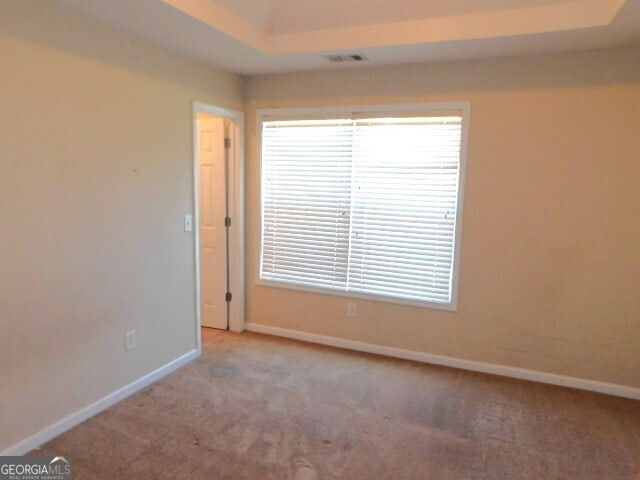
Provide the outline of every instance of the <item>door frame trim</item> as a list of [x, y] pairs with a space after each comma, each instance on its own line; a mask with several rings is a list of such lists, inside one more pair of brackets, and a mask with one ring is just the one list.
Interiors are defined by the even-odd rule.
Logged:
[[236, 146], [234, 150], [234, 155], [229, 164], [229, 214], [232, 219], [230, 230], [229, 254], [231, 291], [233, 296], [231, 304], [228, 325], [229, 329], [235, 332], [241, 332], [245, 329], [244, 306], [244, 260], [244, 143], [245, 139], [244, 116], [243, 112], [219, 106], [193, 101], [192, 108], [193, 176], [193, 210], [194, 214], [193, 225], [194, 233], [196, 334], [198, 351], [201, 351], [201, 304], [200, 285], [201, 281], [200, 266], [200, 180], [198, 150], [198, 137], [197, 118], [198, 114], [207, 114], [212, 115], [230, 120], [237, 130]]

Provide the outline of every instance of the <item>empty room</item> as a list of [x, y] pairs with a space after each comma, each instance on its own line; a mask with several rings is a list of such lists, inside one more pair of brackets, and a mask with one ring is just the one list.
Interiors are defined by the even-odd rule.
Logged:
[[0, 479], [443, 479], [640, 480], [640, 0], [0, 0]]

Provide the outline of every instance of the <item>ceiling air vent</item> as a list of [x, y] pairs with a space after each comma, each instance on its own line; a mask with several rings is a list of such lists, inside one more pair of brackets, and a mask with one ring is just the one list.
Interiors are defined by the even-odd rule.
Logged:
[[335, 63], [354, 62], [359, 62], [368, 61], [368, 58], [361, 54], [348, 54], [344, 55], [326, 55], [325, 58], [331, 62]]

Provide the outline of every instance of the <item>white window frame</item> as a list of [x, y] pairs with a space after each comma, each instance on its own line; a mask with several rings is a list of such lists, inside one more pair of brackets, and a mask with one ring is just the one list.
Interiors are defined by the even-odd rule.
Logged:
[[[257, 232], [258, 238], [257, 267], [255, 281], [257, 285], [343, 297], [414, 306], [449, 311], [456, 311], [458, 307], [459, 277], [461, 250], [462, 226], [469, 130], [471, 107], [470, 102], [448, 102], [444, 103], [365, 105], [262, 109], [257, 109], [257, 153], [259, 161], [260, 209], [259, 215], [260, 227]], [[375, 113], [376, 115], [392, 117], [399, 114], [416, 113], [417, 117], [421, 113], [436, 111], [449, 111], [458, 110], [462, 112], [462, 121], [458, 192], [456, 208], [456, 222], [454, 232], [454, 255], [452, 269], [451, 301], [447, 304], [423, 301], [417, 301], [387, 296], [342, 291], [328, 288], [313, 287], [262, 279], [260, 277], [260, 264], [262, 256], [264, 198], [263, 194], [262, 137], [262, 125], [264, 121], [276, 119], [301, 120], [322, 118], [323, 114], [330, 118], [336, 118], [336, 115], [347, 115]]]

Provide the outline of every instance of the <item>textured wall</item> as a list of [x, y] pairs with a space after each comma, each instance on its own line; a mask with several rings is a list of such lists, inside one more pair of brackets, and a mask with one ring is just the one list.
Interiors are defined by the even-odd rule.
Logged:
[[[0, 222], [0, 451], [195, 348], [194, 259], [193, 236], [182, 231], [183, 214], [193, 210], [191, 105], [193, 99], [241, 109], [241, 78], [171, 54], [52, 6], [52, 2], [26, 1], [0, 3]], [[132, 328], [137, 330], [138, 348], [125, 354], [124, 333]]]
[[[248, 126], [247, 211], [247, 321], [360, 341], [631, 386], [640, 388], [640, 247], [640, 62], [640, 47], [479, 61], [250, 77], [245, 81]], [[256, 286], [259, 244], [259, 177], [255, 117], [255, 108], [420, 102], [471, 101], [472, 109], [462, 237], [459, 309], [453, 313], [358, 299], [358, 318], [347, 318], [345, 298]]]

